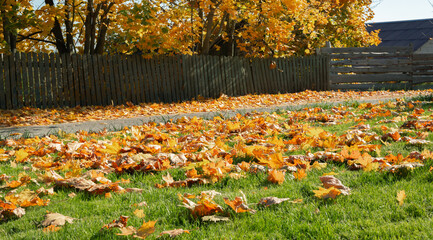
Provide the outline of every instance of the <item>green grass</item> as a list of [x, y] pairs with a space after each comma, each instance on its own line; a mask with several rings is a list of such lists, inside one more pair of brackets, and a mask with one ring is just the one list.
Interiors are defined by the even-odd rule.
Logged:
[[[124, 187], [132, 187], [144, 189], [142, 193], [113, 193], [111, 198], [66, 188], [55, 188], [56, 195], [43, 197], [50, 200], [49, 206], [26, 207], [26, 213], [21, 219], [12, 219], [0, 223], [0, 239], [134, 239], [130, 237], [117, 236], [119, 229], [101, 230], [102, 227], [123, 215], [129, 216], [128, 225], [138, 228], [144, 220], [134, 215], [134, 210], [143, 209], [145, 214], [144, 221], [157, 220], [155, 233], [147, 239], [155, 239], [161, 231], [181, 228], [190, 230], [190, 234], [179, 235], [176, 239], [429, 239], [433, 238], [433, 174], [430, 170], [433, 160], [424, 161], [425, 166], [416, 169], [403, 176], [385, 172], [349, 171], [346, 164], [328, 162], [326, 169], [307, 171], [307, 177], [301, 181], [293, 180], [287, 173], [285, 182], [280, 185], [273, 184], [267, 181], [267, 173], [247, 173], [246, 177], [237, 180], [227, 177], [213, 184], [193, 186], [189, 188], [155, 188], [156, 183], [163, 183], [162, 178], [168, 171], [125, 174], [110, 173], [105, 176], [111, 180], [130, 179], [130, 184], [119, 184]], [[197, 195], [206, 190], [215, 190], [223, 194], [213, 199], [225, 209], [224, 215], [230, 218], [230, 222], [204, 222], [193, 217], [188, 209], [182, 207], [177, 195], [187, 193]], [[331, 171], [335, 172], [344, 185], [351, 188], [351, 195], [323, 200], [315, 197], [313, 191], [322, 186], [319, 177]], [[354, 107], [349, 110], [357, 113], [355, 117], [344, 117], [338, 125], [325, 126], [318, 122], [308, 122], [299, 119], [297, 123], [321, 128], [338, 136], [344, 135], [349, 128], [359, 123], [352, 120], [370, 111], [357, 109], [360, 103], [348, 102], [343, 106]], [[402, 153], [406, 157], [410, 152], [433, 148], [433, 144], [414, 146], [399, 142], [375, 140], [370, 144], [382, 144], [381, 155]], [[60, 213], [75, 218], [74, 223], [65, 225], [57, 232], [44, 233], [40, 225], [47, 211]], [[251, 208], [257, 210], [257, 214], [245, 213], [236, 213], [224, 204], [223, 197], [231, 199], [241, 195], [240, 190], [244, 193]], [[35, 180], [39, 172], [31, 172], [31, 163], [21, 164], [12, 168], [10, 159], [0, 163], [0, 174], [4, 173], [13, 177], [25, 171]], [[294, 199], [303, 199], [302, 203], [294, 203], [286, 202], [266, 208], [256, 205], [261, 198], [270, 196]], [[379, 126], [395, 127], [393, 123], [377, 124], [380, 120], [393, 118], [393, 116], [372, 118], [361, 122], [371, 125], [373, 131], [379, 135], [383, 133]], [[325, 150], [320, 148], [288, 150], [284, 155], [302, 154]], [[175, 180], [185, 179], [185, 169], [168, 169]], [[233, 163], [248, 162], [255, 163], [256, 159], [251, 156], [234, 156]], [[396, 199], [397, 192], [405, 190], [407, 197], [401, 206]], [[427, 103], [421, 105], [426, 111], [423, 115], [427, 117], [431, 114], [431, 105]], [[237, 144], [232, 136], [226, 138], [226, 145], [232, 148]], [[18, 188], [18, 192], [26, 188], [34, 190], [41, 186], [31, 183], [27, 186]], [[107, 136], [96, 136], [97, 140], [114, 138], [118, 135], [114, 133]], [[175, 138], [195, 133], [173, 132]], [[10, 189], [0, 189], [0, 196], [2, 200]], [[138, 207], [133, 204], [147, 202], [148, 207]], [[323, 107], [326, 114], [332, 114], [331, 107]], [[73, 139], [61, 139], [68, 136], [59, 135], [60, 140], [68, 142]], [[413, 110], [399, 109], [400, 115]], [[288, 140], [292, 139], [282, 134], [276, 136]], [[427, 140], [433, 141], [433, 135], [430, 131]], [[279, 112], [280, 116], [291, 117], [284, 112]], [[204, 126], [203, 129], [211, 131], [212, 127]], [[125, 138], [132, 136], [128, 134], [119, 134]], [[12, 148], [0, 145], [5, 151]], [[264, 139], [271, 139], [272, 135], [265, 135]], [[77, 195], [73, 198], [69, 197], [70, 192]], [[284, 125], [285, 121], [278, 121], [279, 125]], [[414, 137], [415, 132], [406, 134]], [[226, 121], [235, 121], [232, 117]]]

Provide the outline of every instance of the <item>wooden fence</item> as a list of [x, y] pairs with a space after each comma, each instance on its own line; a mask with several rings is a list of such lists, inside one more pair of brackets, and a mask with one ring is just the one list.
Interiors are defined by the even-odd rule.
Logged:
[[413, 47], [367, 47], [363, 48], [322, 48], [319, 52], [330, 55], [330, 85], [332, 90], [378, 90], [387, 89], [391, 90], [432, 88], [433, 86], [428, 83], [433, 83], [433, 54], [422, 54], [424, 55], [413, 54]]
[[145, 59], [140, 56], [130, 56], [64, 55], [36, 53], [17, 53], [13, 55], [0, 55], [0, 109], [15, 109], [27, 106], [45, 108], [70, 106], [109, 105], [115, 105], [128, 103], [175, 102], [194, 99], [200, 96], [207, 98], [215, 98], [223, 93], [230, 96], [250, 94], [297, 92], [307, 89], [318, 90], [328, 90], [329, 60], [327, 56], [316, 56], [282, 59], [251, 59], [235, 57], [201, 56], [184, 56], [158, 57], [150, 59]]

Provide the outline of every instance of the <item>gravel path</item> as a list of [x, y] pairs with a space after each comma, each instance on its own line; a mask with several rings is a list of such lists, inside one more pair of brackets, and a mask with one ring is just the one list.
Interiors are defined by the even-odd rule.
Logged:
[[[295, 105], [284, 105], [271, 107], [257, 108], [249, 108], [217, 112], [207, 112], [187, 113], [138, 117], [121, 119], [107, 120], [92, 121], [72, 123], [67, 123], [51, 125], [32, 126], [10, 127], [0, 128], [0, 139], [9, 138], [9, 137], [18, 138], [22, 136], [27, 137], [33, 137], [37, 136], [41, 137], [46, 135], [58, 133], [60, 130], [67, 133], [74, 133], [81, 130], [91, 132], [98, 132], [106, 129], [109, 131], [114, 131], [119, 130], [127, 126], [141, 125], [148, 122], [152, 122], [163, 123], [170, 120], [170, 119], [175, 120], [183, 117], [187, 117], [191, 118], [195, 116], [199, 118], [210, 119], [216, 116], [232, 117], [239, 113], [243, 114], [256, 111], [259, 112], [267, 112], [271, 113], [280, 110], [295, 110], [307, 107], [320, 106], [317, 102], [313, 104]], [[396, 100], [393, 97], [388, 99], [378, 99], [360, 100], [356, 102], [363, 103], [369, 102], [372, 103], [377, 103], [380, 101]], [[329, 105], [333, 106], [343, 104], [344, 100], [337, 102], [328, 102], [320, 103], [323, 105]]]

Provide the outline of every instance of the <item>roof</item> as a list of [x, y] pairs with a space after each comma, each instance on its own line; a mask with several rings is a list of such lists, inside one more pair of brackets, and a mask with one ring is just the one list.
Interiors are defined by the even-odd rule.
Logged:
[[433, 38], [433, 19], [423, 19], [419, 20], [413, 20], [399, 21], [389, 22], [367, 23], [367, 30], [370, 32], [375, 30], [380, 29], [379, 36], [383, 41], [378, 46], [407, 46], [411, 44], [413, 45], [415, 51], [419, 49], [422, 46], [429, 40]]

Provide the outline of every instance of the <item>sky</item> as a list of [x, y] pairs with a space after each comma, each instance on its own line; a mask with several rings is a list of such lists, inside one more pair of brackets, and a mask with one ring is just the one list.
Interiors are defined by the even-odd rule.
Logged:
[[[428, 0], [383, 0], [380, 4], [373, 8], [375, 15], [374, 19], [370, 22], [383, 22], [405, 20], [422, 19], [429, 18], [433, 18], [433, 7]], [[433, 0], [429, 0], [432, 2], [433, 4]]]

